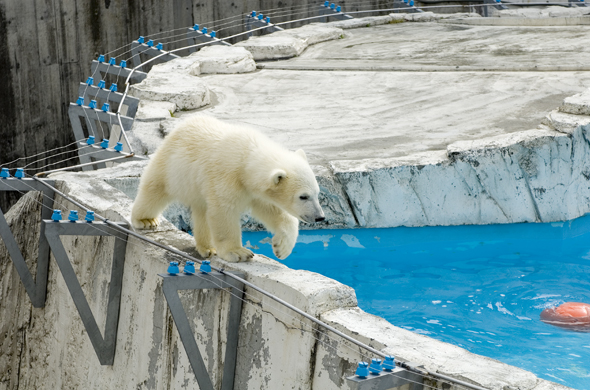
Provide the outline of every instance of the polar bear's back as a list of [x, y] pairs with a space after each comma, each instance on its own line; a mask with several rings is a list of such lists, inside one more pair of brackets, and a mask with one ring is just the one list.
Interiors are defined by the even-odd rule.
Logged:
[[214, 183], [227, 190], [228, 186], [240, 186], [244, 179], [244, 168], [252, 157], [262, 154], [267, 155], [289, 153], [283, 148], [255, 130], [248, 127], [229, 124], [208, 116], [193, 116], [181, 122], [166, 138], [153, 157], [148, 170], [153, 166], [154, 171], [149, 174], [166, 184], [167, 191], [173, 197], [186, 204], [194, 201], [197, 194], [207, 198], [206, 192], [216, 190]]

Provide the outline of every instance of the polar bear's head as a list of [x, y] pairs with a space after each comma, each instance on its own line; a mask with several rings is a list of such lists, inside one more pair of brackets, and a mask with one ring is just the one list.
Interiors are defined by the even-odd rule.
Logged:
[[324, 220], [325, 216], [319, 203], [318, 197], [320, 190], [314, 174], [309, 165], [304, 151], [300, 149], [293, 153], [289, 162], [284, 167], [272, 169], [268, 181], [269, 187], [267, 191], [271, 198], [272, 202], [300, 220], [309, 223], [319, 222]]

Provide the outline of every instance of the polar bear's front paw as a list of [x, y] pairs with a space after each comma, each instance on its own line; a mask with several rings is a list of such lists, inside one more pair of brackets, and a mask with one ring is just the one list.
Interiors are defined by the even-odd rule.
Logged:
[[295, 245], [297, 238], [297, 234], [291, 235], [284, 233], [279, 232], [273, 237], [272, 241], [273, 251], [276, 257], [282, 260], [288, 257], [291, 253]]
[[204, 258], [208, 258], [217, 254], [216, 249], [211, 247], [205, 247], [197, 246], [196, 248], [200, 256]]
[[133, 222], [133, 226], [138, 229], [151, 229], [155, 228], [159, 225], [159, 221], [158, 218], [151, 218], [149, 219], [144, 219], [134, 220]]
[[236, 248], [223, 253], [220, 252], [219, 255], [221, 258], [229, 262], [243, 262], [251, 260], [254, 256], [253, 252], [248, 249], [242, 247], [240, 248]]

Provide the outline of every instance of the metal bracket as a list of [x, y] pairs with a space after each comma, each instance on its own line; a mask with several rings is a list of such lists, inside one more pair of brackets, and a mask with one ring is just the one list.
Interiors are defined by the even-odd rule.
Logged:
[[408, 13], [420, 13], [424, 12], [423, 10], [414, 6], [409, 4], [409, 1], [397, 0], [394, 1], [394, 7], [399, 9], [393, 12], [396, 13], [401, 13], [399, 12]]
[[[85, 83], [80, 83], [79, 88], [78, 96], [84, 97], [84, 105], [88, 106], [90, 102], [90, 97], [95, 97], [95, 99], [104, 102], [112, 102], [121, 104], [122, 98], [124, 94], [117, 92], [113, 92], [108, 89], [100, 88], [94, 85], [88, 85]], [[134, 118], [136, 114], [140, 100], [138, 98], [127, 95], [123, 104], [123, 105], [127, 107], [126, 112], [124, 112], [125, 116], [130, 118]]]
[[345, 20], [352, 19], [354, 18], [350, 15], [337, 11], [336, 7], [332, 8], [331, 6], [326, 6], [325, 3], [324, 3], [319, 6], [319, 11], [318, 13], [321, 17], [321, 15], [325, 15], [326, 17], [325, 18], [321, 18], [320, 21], [324, 23], [328, 21], [328, 17], [330, 17], [336, 20]]
[[498, 10], [508, 9], [509, 8], [505, 5], [500, 3], [495, 0], [484, 0], [483, 2], [484, 6], [482, 8], [482, 16], [485, 17], [489, 17], [493, 16], [492, 13], [489, 8], [491, 7]]
[[[49, 245], [46, 238], [43, 224], [41, 226], [38, 249], [37, 271], [34, 279], [27, 265], [20, 249], [16, 241], [1, 209], [0, 210], [0, 235], [5, 245], [33, 306], [37, 308], [41, 308], [45, 306], [49, 257]], [[54, 191], [35, 180], [30, 178], [4, 178], [0, 180], [0, 191], [17, 191], [21, 192], [36, 191], [42, 192], [43, 196], [41, 214], [41, 218], [50, 218], [53, 209]], [[45, 181], [53, 186], [55, 182], [51, 181]]]
[[[209, 43], [209, 45], [218, 45], [233, 46], [229, 43], [221, 40], [215, 37], [211, 37], [210, 35], [206, 34], [199, 30], [195, 30], [193, 27], [189, 27], [186, 36], [187, 40], [187, 44], [190, 46], [200, 43]], [[188, 49], [190, 53], [195, 53], [198, 49], [193, 47]]]
[[[237, 352], [239, 328], [244, 290], [243, 284], [219, 272], [211, 272], [206, 274], [201, 273], [196, 275], [180, 274], [175, 275], [165, 274], [159, 274], [163, 279], [163, 291], [182, 342], [199, 386], [199, 390], [214, 390], [213, 384], [207, 371], [202, 357], [200, 353], [186, 313], [182, 305], [178, 292], [179, 290], [208, 289], [221, 289], [230, 288], [231, 298], [228, 319], [228, 330], [221, 390], [233, 390]], [[233, 273], [243, 278], [243, 274]]]
[[399, 367], [397, 367], [392, 371], [388, 372], [384, 371], [377, 375], [370, 374], [370, 376], [364, 379], [362, 379], [356, 376], [347, 377], [351, 390], [385, 390], [396, 389], [401, 386], [409, 384], [409, 390], [423, 390], [423, 376]]
[[[141, 56], [143, 54], [150, 58], [158, 56], [165, 53], [152, 46], [149, 46], [145, 43], [140, 43], [136, 40], [131, 43], [131, 50], [133, 61], [134, 67], [141, 68], [142, 63]], [[179, 57], [180, 56], [171, 53], [167, 53], [158, 59], [161, 61], [166, 62]]]
[[[74, 103], [70, 103], [68, 113], [74, 134], [75, 139], [80, 141], [87, 138], [84, 133], [82, 126], [81, 117], [85, 120], [89, 130], [95, 134], [101, 134], [95, 122], [99, 121], [106, 124], [109, 129], [109, 146], [117, 144], [118, 139], [124, 140], [123, 151], [129, 151], [130, 147], [126, 143], [126, 138], [121, 136], [125, 129], [131, 129], [134, 119], [127, 116], [120, 116], [124, 129], [120, 128], [119, 121], [115, 113], [95, 109], [85, 106], [80, 106]], [[120, 156], [121, 153], [111, 148], [101, 148], [97, 146], [93, 148], [81, 148], [79, 144], [78, 151], [79, 159], [82, 164], [107, 158]], [[93, 166], [84, 166], [82, 170], [94, 170]], [[106, 167], [104, 163], [95, 165], [98, 169]], [[133, 157], [133, 159], [143, 159], [139, 157]], [[95, 141], [100, 143], [100, 140]]]
[[[266, 18], [260, 19], [259, 20], [256, 16], [252, 16], [252, 14], [248, 14], [246, 18], [246, 30], [249, 30], [262, 27], [268, 27], [261, 31], [264, 33], [271, 33], [279, 31], [284, 31], [284, 29], [266, 21]], [[253, 35], [251, 31], [247, 34], [249, 38]]]
[[[110, 74], [121, 77], [126, 79], [129, 75], [131, 73], [131, 69], [127, 68], [122, 68], [116, 65], [111, 65], [107, 63], [103, 62], [99, 63], [97, 60], [93, 60], [91, 66], [91, 74], [95, 74], [97, 70], [101, 73], [103, 79], [105, 74]], [[137, 70], [135, 70], [131, 76], [130, 80], [132, 80], [135, 82], [141, 82], [147, 77], [147, 73]]]
[[[89, 223], [80, 221], [76, 222], [66, 221], [55, 222], [51, 220], [43, 220], [41, 225], [51, 249], [90, 339], [101, 365], [112, 365], [114, 361], [118, 326], [118, 322], [127, 239], [127, 234], [113, 228], [103, 222], [95, 222]], [[88, 236], [115, 236], [115, 241], [113, 255], [104, 338], [101, 333], [97, 323], [75, 273], [67, 253], [59, 237], [65, 235]], [[122, 226], [127, 227], [125, 223], [116, 223]]]

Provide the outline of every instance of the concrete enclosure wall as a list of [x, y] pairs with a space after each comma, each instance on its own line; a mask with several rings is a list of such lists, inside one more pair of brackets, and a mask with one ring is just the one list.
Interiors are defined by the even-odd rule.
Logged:
[[[127, 246], [115, 360], [113, 366], [101, 366], [56, 263], [51, 258], [46, 307], [41, 309], [32, 307], [4, 246], [0, 247], [0, 389], [198, 389], [197, 384], [162, 292], [162, 279], [156, 274], [165, 272], [168, 262], [176, 258], [169, 253], [132, 238]], [[540, 390], [565, 388], [538, 378], [531, 373], [397, 327], [358, 308], [354, 289], [312, 272], [292, 270], [268, 258], [258, 256], [250, 263], [227, 263], [217, 258], [212, 261], [216, 266], [245, 273], [248, 280], [352, 336], [403, 361], [411, 360], [433, 371], [437, 371], [493, 389], [519, 388]], [[281, 389], [332, 390], [349, 388], [345, 377], [353, 374], [358, 360], [371, 358], [367, 353], [328, 333], [251, 289], [247, 289], [240, 323], [238, 354], [234, 390]], [[181, 298], [215, 388], [220, 389], [229, 295], [216, 290], [184, 293]], [[104, 329], [113, 237], [100, 238], [71, 236], [61, 239], [101, 330]], [[74, 199], [113, 221], [129, 221], [131, 200], [103, 180], [126, 168], [119, 166], [115, 169], [84, 173], [67, 173], [54, 175], [60, 189]], [[36, 193], [31, 193], [22, 199], [5, 215], [31, 269], [35, 263], [39, 223], [39, 202]], [[194, 255], [194, 240], [165, 221], [157, 230], [146, 234], [151, 238]], [[75, 207], [58, 196], [53, 207], [66, 211]], [[426, 381], [432, 387], [449, 389], [445, 384]]]

